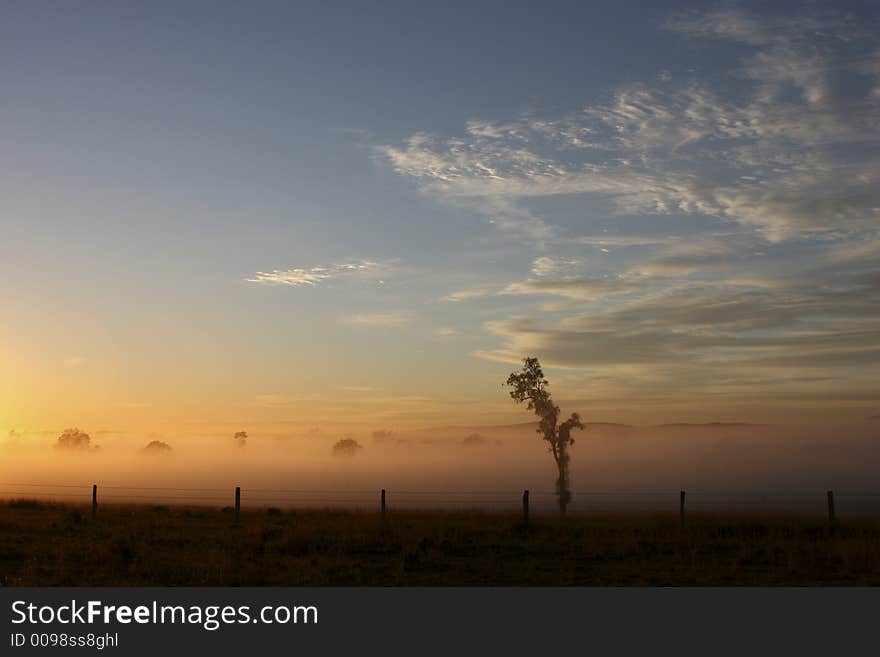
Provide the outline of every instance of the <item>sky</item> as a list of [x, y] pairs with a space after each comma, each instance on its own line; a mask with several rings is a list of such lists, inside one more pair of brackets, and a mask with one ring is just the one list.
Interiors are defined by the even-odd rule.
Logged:
[[8, 436], [48, 435], [76, 425], [90, 432], [178, 435], [247, 430], [254, 436], [332, 427], [368, 430], [529, 420], [500, 384], [526, 355], [540, 358], [563, 411], [579, 411], [587, 421], [644, 424], [679, 421], [836, 422], [862, 420], [880, 412], [880, 11], [870, 3], [642, 3], [532, 2], [64, 3], [4, 2], [0, 26], [0, 432]]

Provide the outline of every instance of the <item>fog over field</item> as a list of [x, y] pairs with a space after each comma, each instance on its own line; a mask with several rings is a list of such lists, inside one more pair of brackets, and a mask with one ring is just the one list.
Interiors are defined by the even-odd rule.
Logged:
[[[505, 426], [457, 426], [410, 431], [368, 430], [341, 435], [315, 429], [287, 435], [250, 432], [245, 443], [234, 435], [169, 436], [97, 435], [74, 438], [72, 446], [58, 447], [72, 436], [10, 435], [0, 448], [0, 497], [52, 496], [64, 501], [88, 501], [91, 483], [99, 483], [100, 501], [157, 504], [229, 504], [234, 486], [241, 486], [244, 506], [338, 505], [374, 508], [381, 488], [387, 488], [390, 506], [470, 506], [516, 510], [523, 488], [532, 491], [533, 509], [552, 510], [555, 467], [532, 422]], [[679, 488], [688, 491], [689, 509], [824, 512], [825, 491], [834, 488], [840, 513], [872, 512], [880, 508], [878, 419], [859, 423], [828, 425], [673, 424], [647, 427], [593, 423], [576, 435], [571, 466], [574, 500], [571, 511], [677, 510]], [[346, 449], [333, 449], [344, 437], [355, 442]]]

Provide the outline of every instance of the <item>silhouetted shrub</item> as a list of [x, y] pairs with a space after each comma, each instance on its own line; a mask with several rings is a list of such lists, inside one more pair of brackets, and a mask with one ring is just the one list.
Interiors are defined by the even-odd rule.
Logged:
[[349, 438], [345, 438], [338, 441], [333, 447], [333, 452], [334, 456], [354, 456], [362, 447], [356, 440]]
[[169, 454], [172, 450], [171, 446], [167, 443], [159, 440], [153, 440], [140, 450], [140, 453], [146, 455], [150, 455]]
[[394, 433], [390, 430], [377, 430], [372, 432], [371, 436], [374, 443], [382, 443], [392, 441]]
[[59, 449], [84, 451], [98, 448], [91, 446], [91, 438], [89, 434], [77, 428], [67, 428], [58, 438], [55, 447]]
[[473, 446], [485, 444], [487, 441], [486, 437], [478, 433], [474, 433], [467, 436], [462, 440], [462, 444], [466, 446]]

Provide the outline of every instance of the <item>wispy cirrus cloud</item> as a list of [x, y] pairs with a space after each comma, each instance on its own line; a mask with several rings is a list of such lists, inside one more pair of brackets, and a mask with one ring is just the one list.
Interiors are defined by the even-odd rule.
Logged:
[[664, 276], [685, 275], [731, 262], [738, 257], [738, 253], [731, 243], [718, 239], [709, 239], [683, 243], [663, 251], [655, 257], [633, 267], [631, 271], [644, 276]]
[[348, 323], [365, 326], [378, 327], [399, 327], [412, 321], [412, 315], [407, 312], [385, 312], [379, 313], [356, 314], [347, 318]]
[[390, 263], [367, 260], [356, 260], [335, 264], [305, 268], [293, 268], [268, 272], [258, 272], [251, 278], [245, 279], [249, 282], [269, 285], [306, 286], [316, 286], [332, 279], [347, 278], [368, 278], [382, 282], [381, 276], [392, 268]]
[[584, 263], [583, 259], [578, 258], [551, 256], [542, 256], [537, 258], [533, 261], [531, 270], [532, 274], [539, 277], [543, 277], [563, 274], [577, 270], [582, 267]]
[[835, 244], [829, 250], [828, 255], [830, 260], [838, 262], [851, 262], [866, 260], [871, 260], [876, 261], [880, 260], [880, 236], [874, 235], [857, 241], [853, 240], [842, 241]]
[[319, 402], [328, 400], [328, 396], [321, 393], [295, 394], [269, 393], [255, 395], [253, 405], [258, 407], [270, 409], [290, 408], [298, 405]]
[[477, 298], [485, 297], [493, 294], [494, 290], [486, 288], [476, 288], [474, 289], [466, 289], [458, 290], [447, 295], [442, 298], [441, 301], [456, 302], [465, 301]]
[[[471, 121], [461, 136], [443, 138], [423, 132], [415, 134], [402, 146], [386, 146], [381, 151], [398, 173], [414, 179], [424, 191], [446, 199], [471, 199], [478, 209], [524, 221], [548, 223], [525, 208], [524, 199], [583, 194], [606, 198], [618, 212], [629, 214], [694, 214], [736, 222], [774, 241], [840, 228], [857, 229], [880, 217], [880, 94], [880, 71], [871, 55], [880, 43], [876, 31], [858, 26], [845, 15], [808, 13], [776, 19], [735, 11], [684, 14], [666, 25], [690, 38], [720, 38], [737, 41], [747, 52], [735, 73], [743, 82], [744, 92], [735, 97], [705, 82], [633, 84], [617, 89], [611, 101], [587, 106], [579, 111], [555, 117], [525, 116], [505, 123]], [[547, 239], [554, 233], [553, 225], [547, 225]]]
[[487, 323], [488, 331], [505, 341], [501, 348], [476, 352], [480, 358], [511, 363], [519, 362], [523, 354], [539, 354], [548, 366], [589, 370], [594, 377], [615, 377], [618, 384], [631, 378], [651, 381], [653, 386], [672, 394], [698, 390], [707, 385], [746, 376], [774, 386], [779, 395], [809, 378], [822, 382], [835, 377], [847, 386], [864, 390], [880, 389], [880, 278], [876, 273], [830, 276], [819, 286], [814, 280], [732, 281], [690, 284], [655, 292], [602, 311], [576, 313], [551, 321], [539, 316], [521, 316]]
[[593, 300], [605, 297], [612, 294], [630, 292], [646, 288], [646, 282], [635, 278], [628, 279], [622, 278], [600, 278], [592, 279], [570, 278], [568, 279], [529, 279], [524, 281], [512, 283], [499, 293], [505, 295], [546, 295], [566, 297], [571, 299], [584, 300]]
[[604, 235], [600, 236], [578, 236], [571, 239], [572, 243], [600, 248], [605, 247], [613, 248], [634, 247], [653, 246], [671, 244], [682, 240], [682, 238], [674, 235]]
[[[379, 148], [382, 159], [425, 194], [447, 203], [466, 206], [530, 248], [513, 265], [508, 284], [490, 287], [479, 281], [444, 298], [449, 301], [502, 297], [484, 310], [507, 314], [483, 324], [499, 345], [476, 352], [479, 357], [513, 363], [532, 353], [549, 366], [579, 369], [603, 382], [636, 380], [675, 394], [686, 391], [762, 384], [813, 396], [832, 380], [858, 391], [853, 400], [880, 389], [880, 332], [877, 222], [880, 210], [880, 24], [860, 24], [850, 16], [810, 5], [804, 11], [760, 8], [760, 13], [734, 8], [690, 11], [673, 16], [662, 26], [695, 45], [719, 40], [738, 57], [725, 71], [709, 65], [683, 73], [673, 67], [640, 83], [626, 82], [574, 111], [524, 114], [496, 121], [470, 120], [452, 135], [420, 131], [399, 143]], [[537, 306], [531, 297], [554, 297]]]

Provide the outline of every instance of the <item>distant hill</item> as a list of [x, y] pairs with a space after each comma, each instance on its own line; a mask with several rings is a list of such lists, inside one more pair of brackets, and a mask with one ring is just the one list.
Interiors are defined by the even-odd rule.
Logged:
[[[635, 425], [611, 422], [586, 422], [584, 428], [616, 430], [645, 428], [649, 429], [672, 428], [686, 429], [695, 428], [709, 429], [716, 428], [733, 428], [766, 426], [758, 423], [738, 422], [716, 422], [696, 423], [682, 422], [651, 425]], [[436, 427], [429, 427], [407, 432], [420, 434], [427, 433], [472, 432], [519, 431], [529, 429], [534, 429], [538, 428], [538, 422], [525, 422], [503, 425], [451, 425]], [[880, 414], [869, 418], [880, 420]]]
[[[585, 422], [583, 427], [587, 430], [593, 429], [597, 431], [623, 431], [633, 429], [729, 429], [766, 426], [761, 424], [749, 422], [670, 422], [663, 424], [644, 425], [626, 424], [619, 422]], [[528, 430], [533, 431], [538, 428], [538, 422], [518, 422], [514, 424], [488, 424], [484, 425], [472, 424], [450, 425], [438, 427], [428, 427], [411, 431], [401, 432], [407, 434], [439, 434], [460, 433], [464, 435], [471, 433], [488, 433], [502, 431], [518, 432]], [[868, 419], [880, 420], [880, 415], [875, 415]]]
[[526, 429], [530, 427], [537, 427], [538, 422], [526, 422], [504, 425], [450, 425], [434, 427], [428, 427], [405, 432], [408, 433], [427, 433], [432, 432], [436, 433], [485, 431], [520, 430]]
[[[538, 428], [539, 423], [536, 421], [532, 422], [517, 423], [504, 425], [451, 425], [436, 427], [429, 427], [412, 431], [408, 431], [405, 433], [438, 433], [461, 432], [483, 432], [506, 431], [520, 431], [529, 429], [534, 430]], [[636, 428], [635, 425], [609, 422], [586, 422], [584, 428], [609, 429], [627, 429]]]
[[764, 425], [742, 422], [710, 422], [708, 423], [670, 423], [654, 425], [650, 428], [727, 428], [738, 427], [761, 426]]

